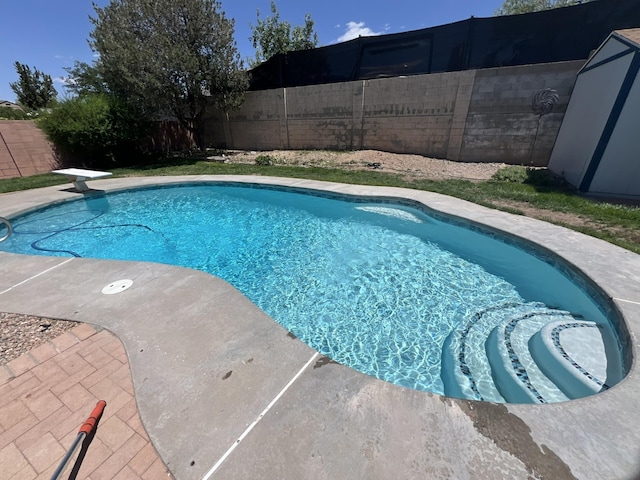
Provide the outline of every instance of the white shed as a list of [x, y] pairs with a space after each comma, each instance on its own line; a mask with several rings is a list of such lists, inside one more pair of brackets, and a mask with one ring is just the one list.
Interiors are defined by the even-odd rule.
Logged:
[[579, 72], [548, 166], [550, 170], [562, 176], [582, 192], [600, 195], [640, 199], [640, 28], [614, 31], [590, 58]]

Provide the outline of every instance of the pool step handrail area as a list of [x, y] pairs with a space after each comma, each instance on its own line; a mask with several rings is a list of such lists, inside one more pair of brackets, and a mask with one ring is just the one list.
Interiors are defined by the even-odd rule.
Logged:
[[6, 226], [7, 232], [4, 236], [0, 237], [0, 243], [6, 240], [10, 237], [13, 232], [12, 226], [10, 222], [6, 218], [2, 217], [0, 217], [0, 224], [2, 224]]
[[574, 317], [568, 312], [550, 309], [537, 304], [529, 304], [530, 313], [523, 314], [516, 310], [524, 306], [507, 305], [502, 312], [503, 319], [497, 322], [484, 312], [475, 316], [483, 321], [473, 321], [451, 332], [444, 344], [441, 367], [444, 392], [447, 396], [499, 403], [526, 403], [543, 404], [567, 401], [602, 392], [620, 381], [624, 376], [624, 368], [615, 334], [607, 327], [594, 322]]

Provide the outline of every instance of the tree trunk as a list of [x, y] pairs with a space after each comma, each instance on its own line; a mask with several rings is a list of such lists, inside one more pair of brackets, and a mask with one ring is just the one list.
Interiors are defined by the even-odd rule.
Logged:
[[206, 152], [207, 145], [206, 140], [206, 133], [205, 122], [203, 113], [200, 113], [195, 116], [194, 121], [193, 120], [194, 125], [193, 129], [194, 139], [199, 149], [202, 153]]

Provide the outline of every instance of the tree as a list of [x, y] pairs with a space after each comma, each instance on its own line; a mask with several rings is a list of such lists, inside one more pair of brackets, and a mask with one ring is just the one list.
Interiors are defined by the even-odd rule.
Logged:
[[148, 115], [162, 116], [173, 115], [186, 128], [193, 133], [199, 146], [205, 149], [204, 112], [210, 101], [223, 110], [237, 108], [241, 104], [248, 81], [233, 38], [234, 22], [226, 18], [217, 0], [113, 0], [104, 9], [94, 6], [97, 16], [90, 19], [95, 28], [91, 35], [90, 47], [100, 55], [96, 65], [96, 78], [101, 78], [110, 93], [134, 103]]
[[252, 34], [250, 39], [256, 51], [256, 55], [255, 60], [250, 60], [251, 66], [255, 66], [264, 61], [277, 54], [297, 50], [302, 50], [314, 48], [318, 45], [318, 39], [317, 35], [314, 31], [314, 22], [311, 18], [310, 14], [305, 14], [305, 22], [303, 26], [296, 26], [292, 28], [290, 23], [286, 21], [281, 21], [279, 15], [276, 4], [273, 0], [271, 3], [271, 16], [266, 17], [264, 20], [260, 18], [260, 10], [257, 11], [257, 25], [250, 24]]
[[591, 0], [505, 0], [503, 4], [495, 13], [495, 15], [507, 15], [527, 13], [580, 4]]
[[83, 96], [93, 94], [100, 94], [102, 95], [110, 93], [108, 87], [105, 83], [100, 71], [96, 65], [90, 65], [85, 62], [75, 61], [73, 67], [65, 67], [66, 71], [69, 75], [66, 80], [65, 88], [77, 96]]
[[55, 99], [57, 92], [53, 85], [53, 82], [50, 75], [44, 74], [34, 67], [33, 72], [29, 66], [20, 63], [16, 61], [14, 65], [19, 77], [17, 82], [10, 83], [10, 87], [16, 94], [18, 103], [31, 109], [36, 110], [49, 106]]

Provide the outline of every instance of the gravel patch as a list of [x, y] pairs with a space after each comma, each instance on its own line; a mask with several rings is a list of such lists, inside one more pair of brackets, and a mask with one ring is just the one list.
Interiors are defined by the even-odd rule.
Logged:
[[55, 338], [79, 324], [78, 322], [59, 320], [0, 312], [0, 365], [4, 365], [23, 354], [47, 341]]

